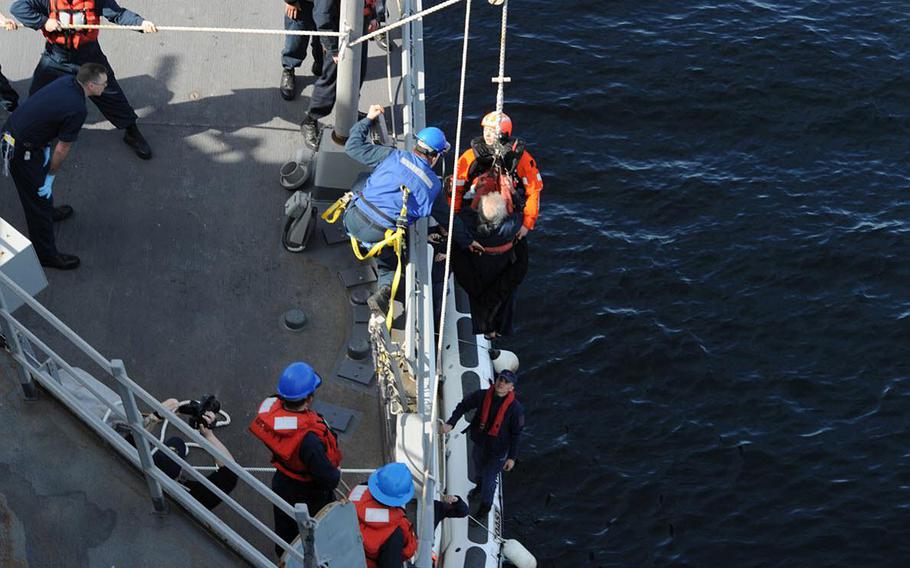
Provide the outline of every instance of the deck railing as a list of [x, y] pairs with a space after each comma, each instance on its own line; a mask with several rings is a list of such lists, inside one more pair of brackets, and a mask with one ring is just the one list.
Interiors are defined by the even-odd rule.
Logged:
[[[302, 529], [309, 520], [308, 515], [290, 505], [267, 486], [232, 460], [130, 378], [121, 360], [106, 358], [5, 274], [0, 275], [0, 317], [0, 326], [17, 369], [21, 385], [26, 398], [33, 399], [37, 394], [36, 383], [48, 391], [145, 475], [153, 508], [159, 512], [166, 512], [165, 493], [179, 503], [200, 522], [254, 566], [273, 567], [277, 565], [219, 517], [201, 504], [180, 484], [155, 465], [151, 448], [155, 448], [180, 465], [185, 473], [208, 488], [258, 532], [303, 563], [303, 555], [279, 537], [272, 529], [233, 498], [220, 489], [144, 427], [139, 403], [162, 416], [188, 440], [194, 442], [213, 459], [232, 471], [260, 498], [264, 499], [298, 522]], [[72, 346], [90, 359], [100, 370], [105, 381], [89, 381], [49, 344], [8, 311], [3, 289], [10, 291], [24, 302], [23, 309], [27, 306]], [[90, 395], [99, 407], [106, 407], [107, 411], [101, 416], [63, 384], [61, 373], [65, 373]], [[136, 446], [130, 444], [113, 426], [115, 422], [128, 423]], [[96, 385], [107, 382], [120, 395], [119, 403], [108, 396]]]

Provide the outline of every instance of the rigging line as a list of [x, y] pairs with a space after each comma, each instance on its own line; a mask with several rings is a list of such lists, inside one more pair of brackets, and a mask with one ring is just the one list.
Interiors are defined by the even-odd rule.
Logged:
[[448, 0], [437, 5], [400, 20], [389, 26], [380, 28], [375, 31], [362, 36], [350, 44], [351, 47], [363, 42], [371, 39], [376, 36], [402, 26], [416, 19], [418, 19], [464, 0]]
[[466, 77], [470, 22], [471, 0], [466, 0], [464, 34], [456, 129], [455, 151], [455, 163], [452, 176], [452, 195], [449, 214], [444, 277], [442, 292], [438, 341], [437, 346], [437, 368], [434, 377], [431, 402], [431, 424], [435, 425], [438, 413], [438, 391], [440, 379], [442, 372], [442, 350], [445, 328], [446, 306], [448, 295], [451, 264], [455, 202], [455, 181], [459, 173], [459, 158], [462, 130], [464, 98]]
[[[202, 32], [213, 33], [227, 33], [273, 35], [318, 36], [331, 37], [341, 37], [347, 35], [341, 32], [285, 30], [250, 28], [197, 27], [183, 26], [155, 26], [158, 31]], [[142, 31], [142, 26], [136, 26], [105, 24], [61, 24], [62, 28], [75, 30], [84, 29]]]
[[504, 83], [507, 81], [504, 75], [505, 71], [506, 42], [507, 26], [507, 20], [508, 0], [505, 0], [502, 7], [501, 31], [500, 38], [500, 51], [499, 68], [496, 106], [497, 116], [497, 135], [500, 135], [500, 122], [498, 119], [502, 112], [504, 101]]

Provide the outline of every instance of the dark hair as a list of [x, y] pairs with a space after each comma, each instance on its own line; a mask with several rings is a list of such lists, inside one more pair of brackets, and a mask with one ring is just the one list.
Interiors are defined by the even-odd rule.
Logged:
[[76, 76], [76, 79], [79, 84], [83, 86], [90, 82], [99, 82], [102, 76], [107, 76], [107, 68], [103, 65], [96, 63], [87, 63], [80, 66]]

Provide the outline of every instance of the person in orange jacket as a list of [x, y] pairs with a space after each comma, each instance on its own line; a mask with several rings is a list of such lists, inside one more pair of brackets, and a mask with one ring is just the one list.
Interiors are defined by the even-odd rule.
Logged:
[[350, 494], [349, 499], [355, 506], [363, 539], [367, 568], [401, 568], [402, 564], [416, 553], [418, 542], [412, 526], [405, 514], [403, 507], [414, 496], [414, 486], [411, 474], [406, 465], [399, 462], [392, 462], [374, 471], [370, 476], [367, 484], [354, 487]]
[[525, 142], [521, 139], [512, 137], [512, 120], [504, 113], [490, 112], [482, 119], [483, 135], [472, 140], [469, 148], [459, 158], [457, 168], [458, 172], [455, 182], [455, 198], [452, 203], [456, 213], [461, 209], [466, 190], [470, 190], [477, 177], [488, 171], [497, 163], [502, 166], [502, 171], [509, 174], [516, 184], [514, 201], [517, 208], [523, 208], [523, 223], [516, 238], [522, 239], [534, 228], [538, 217], [540, 193], [543, 188], [542, 179], [535, 159], [525, 148]]

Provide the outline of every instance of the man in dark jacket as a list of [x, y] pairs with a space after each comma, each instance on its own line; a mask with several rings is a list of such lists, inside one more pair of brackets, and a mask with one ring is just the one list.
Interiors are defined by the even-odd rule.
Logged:
[[478, 485], [469, 494], [469, 498], [480, 496], [480, 506], [475, 516], [482, 522], [491, 509], [499, 473], [512, 470], [516, 462], [520, 437], [524, 426], [524, 413], [522, 405], [515, 397], [514, 390], [518, 377], [510, 370], [503, 370], [497, 375], [494, 385], [488, 389], [478, 390], [465, 397], [456, 407], [452, 415], [446, 422], [443, 428], [444, 433], [450, 432], [462, 416], [471, 409], [476, 411], [468, 427], [473, 445], [472, 458], [474, 466], [472, 481]]
[[137, 116], [118, 83], [111, 67], [97, 40], [99, 30], [86, 29], [78, 30], [64, 29], [63, 24], [97, 25], [101, 23], [99, 15], [115, 24], [142, 27], [142, 33], [158, 32], [155, 24], [130, 11], [119, 6], [115, 0], [16, 0], [11, 6], [10, 11], [23, 25], [42, 32], [46, 40], [45, 49], [34, 72], [29, 92], [29, 96], [62, 75], [75, 75], [80, 65], [87, 63], [97, 63], [106, 67], [108, 84], [103, 93], [93, 96], [92, 100], [106, 118], [118, 129], [125, 129], [124, 140], [141, 159], [151, 159], [152, 150], [136, 125]]
[[[98, 64], [90, 63], [82, 66], [75, 77], [61, 77], [33, 96], [29, 97], [8, 119], [0, 130], [4, 170], [10, 174], [18, 191], [25, 214], [29, 237], [42, 266], [66, 270], [78, 267], [80, 262], [77, 256], [60, 253], [56, 248], [53, 223], [67, 219], [74, 211], [67, 204], [54, 208], [52, 194], [55, 176], [77, 138], [86, 117], [86, 98], [100, 94], [109, 82], [104, 67]], [[57, 142], [52, 151], [51, 144], [56, 138]]]

